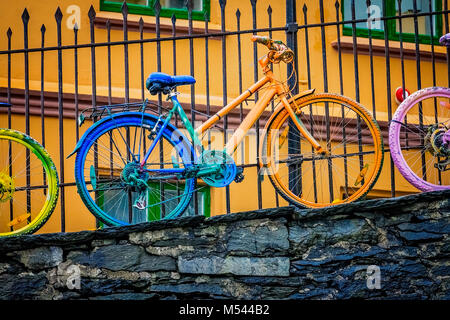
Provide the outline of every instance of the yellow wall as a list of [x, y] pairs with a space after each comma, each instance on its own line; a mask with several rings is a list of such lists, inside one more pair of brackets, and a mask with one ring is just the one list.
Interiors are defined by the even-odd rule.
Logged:
[[[92, 3], [99, 17], [121, 18], [121, 13], [100, 12], [98, 0], [91, 2], [78, 0], [42, 1], [16, 0], [13, 5], [8, 1], [0, 2], [2, 17], [0, 24], [0, 50], [7, 50], [6, 32], [9, 26], [13, 30], [12, 49], [23, 48], [23, 27], [21, 17], [23, 8], [27, 8], [31, 17], [29, 24], [29, 48], [40, 47], [41, 35], [39, 31], [43, 22], [47, 28], [45, 46], [57, 45], [56, 25], [54, 14], [59, 4], [64, 16], [62, 22], [62, 45], [73, 45], [73, 31], [65, 27], [70, 14], [65, 12], [70, 5], [78, 5], [81, 10], [81, 24], [78, 36], [78, 44], [90, 43], [88, 11]], [[230, 185], [232, 212], [256, 209], [258, 204], [257, 199], [256, 168], [245, 169], [245, 179], [243, 183]], [[95, 227], [94, 220], [76, 194], [76, 187], [66, 187], [66, 231], [84, 230]], [[222, 106], [222, 43], [220, 39], [209, 39], [209, 65], [211, 105]], [[309, 29], [309, 42], [311, 65], [310, 73], [313, 86], [319, 91], [323, 91], [322, 49], [320, 28]], [[387, 120], [386, 70], [384, 57], [374, 56], [377, 120]], [[325, 35], [328, 73], [328, 87], [330, 92], [339, 92], [338, 52], [330, 44], [337, 39], [336, 26], [327, 27]], [[197, 81], [195, 88], [196, 102], [204, 105], [206, 88], [205, 72], [205, 39], [194, 39], [195, 76]], [[227, 57], [228, 101], [239, 94], [238, 79], [237, 36], [227, 37]], [[119, 45], [111, 48], [112, 68], [112, 96], [124, 98], [124, 59], [123, 46]], [[241, 10], [241, 29], [252, 29], [250, 1], [228, 0], [226, 11], [226, 30], [236, 30], [236, 9]], [[268, 27], [267, 7], [270, 3], [273, 11], [273, 27], [285, 26], [285, 1], [265, 1], [257, 1], [258, 27]], [[139, 44], [129, 45], [130, 98], [141, 99], [140, 63]], [[370, 82], [369, 55], [358, 55], [361, 104], [372, 110], [372, 96]], [[91, 94], [91, 57], [90, 48], [78, 49], [79, 73], [79, 94]], [[242, 77], [244, 89], [253, 83], [253, 44], [249, 41], [251, 34], [241, 35], [242, 47]], [[97, 96], [108, 96], [107, 48], [96, 48]], [[57, 51], [50, 51], [45, 53], [45, 91], [57, 92]], [[48, 117], [46, 121], [47, 148], [59, 170], [58, 119]], [[63, 93], [74, 93], [74, 59], [73, 50], [63, 50]], [[355, 98], [354, 70], [353, 54], [343, 52], [344, 95]], [[307, 77], [304, 32], [301, 28], [298, 35], [299, 50], [298, 54], [299, 68], [298, 78], [301, 90], [307, 88]], [[390, 196], [390, 156], [386, 154], [383, 171], [374, 189], [373, 196]], [[12, 59], [12, 88], [24, 88], [24, 54], [13, 54]], [[189, 74], [189, 40], [177, 41], [177, 74]], [[303, 24], [303, 3], [308, 4], [308, 23], [318, 23], [320, 19], [317, 0], [297, 1], [297, 15], [299, 25]], [[31, 90], [40, 90], [40, 52], [29, 54], [30, 63], [29, 74]], [[156, 70], [156, 43], [145, 43], [144, 48], [144, 78]], [[70, 153], [75, 145], [75, 120], [64, 119], [64, 155]], [[162, 72], [173, 73], [172, 41], [161, 44]], [[212, 189], [211, 214], [225, 213], [225, 189]], [[275, 207], [275, 191], [266, 176], [262, 184], [262, 197], [263, 207]], [[405, 60], [406, 86], [411, 92], [417, 90], [415, 60]], [[391, 58], [391, 80], [392, 90], [401, 85], [400, 59]], [[217, 1], [211, 0], [210, 30], [220, 30], [220, 7]], [[39, 232], [59, 231], [60, 219], [59, 205], [51, 219]], [[432, 86], [431, 62], [422, 62], [422, 87]], [[0, 87], [7, 87], [7, 55], [0, 55]], [[396, 186], [399, 195], [405, 192], [417, 192], [396, 172]], [[446, 64], [441, 62], [436, 64], [438, 85], [447, 86]], [[335, 21], [334, 0], [325, 0], [325, 21]], [[65, 182], [73, 182], [74, 157], [65, 161]], [[39, 117], [32, 116], [31, 135], [39, 139], [41, 130]], [[106, 42], [106, 29], [95, 28], [95, 42]], [[24, 131], [24, 116], [13, 116], [13, 128]], [[182, 102], [190, 102], [190, 87], [180, 87]], [[123, 31], [111, 30], [111, 41], [123, 41]], [[286, 77], [285, 66], [273, 69], [282, 78]], [[285, 40], [285, 32], [273, 32], [273, 38]], [[0, 127], [6, 126], [6, 116], [0, 113]], [[130, 31], [128, 39], [139, 39], [139, 33]], [[143, 16], [145, 22], [155, 22], [155, 17]], [[136, 21], [141, 17], [131, 14], [128, 19]], [[195, 21], [193, 26], [203, 28], [204, 23]], [[170, 19], [161, 18], [161, 23], [170, 25]], [[265, 53], [264, 48], [258, 47], [258, 57]], [[384, 45], [384, 40], [374, 40], [374, 44]], [[145, 33], [144, 38], [153, 38], [155, 34]], [[393, 111], [397, 108], [391, 91]], [[187, 21], [178, 20], [178, 25], [187, 25]], [[256, 145], [250, 147], [251, 153], [256, 152]], [[435, 47], [436, 52], [443, 52], [443, 48]], [[288, 204], [279, 197], [280, 205]], [[430, 46], [420, 46], [424, 50], [430, 50]], [[146, 98], [155, 99], [146, 91]], [[408, 48], [414, 48], [413, 44], [404, 44]], [[251, 108], [252, 101], [246, 107]], [[87, 123], [80, 132], [87, 128]], [[393, 41], [392, 46], [399, 45]]]

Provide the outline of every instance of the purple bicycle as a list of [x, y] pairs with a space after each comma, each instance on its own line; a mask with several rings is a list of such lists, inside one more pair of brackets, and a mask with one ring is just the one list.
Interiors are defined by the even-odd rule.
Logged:
[[[405, 99], [400, 105], [396, 111], [390, 124], [389, 133], [389, 142], [392, 159], [394, 163], [406, 180], [421, 191], [430, 191], [450, 189], [450, 88], [440, 87], [431, 87], [417, 91]], [[440, 37], [440, 44], [450, 47], [450, 33]]]

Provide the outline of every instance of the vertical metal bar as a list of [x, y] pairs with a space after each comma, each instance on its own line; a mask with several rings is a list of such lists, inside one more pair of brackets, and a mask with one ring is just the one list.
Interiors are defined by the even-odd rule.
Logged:
[[[403, 40], [403, 31], [402, 10], [402, 0], [398, 0], [399, 12], [399, 18], [398, 16], [399, 24], [399, 32], [400, 52], [401, 72], [402, 81], [403, 99], [407, 98], [406, 97], [405, 86], [405, 80], [404, 61]], [[406, 145], [407, 147], [409, 143], [408, 138], [408, 130], [405, 130], [406, 140]], [[407, 123], [407, 115], [405, 115], [405, 126]]]
[[[238, 56], [238, 78], [239, 92], [241, 93], [243, 88], [242, 83], [242, 53], [241, 46], [240, 21], [241, 13], [239, 9], [237, 9], [236, 12], [236, 20], [237, 36]], [[240, 107], [240, 121], [244, 120], [243, 119], [243, 105], [241, 102]]]
[[[10, 105], [11, 103], [11, 47], [11, 43], [12, 31], [9, 27], [7, 31], [8, 45], [8, 49], [7, 62], [8, 66], [7, 77], [8, 84], [7, 85], [7, 101]], [[8, 153], [9, 176], [12, 176], [13, 172], [12, 159], [12, 144], [9, 140]], [[14, 212], [13, 201], [11, 198], [9, 202], [10, 210], [10, 221], [14, 220]], [[11, 108], [8, 108], [8, 115], [7, 113], [8, 121], [8, 128], [11, 129], [12, 125], [12, 121]], [[13, 227], [11, 226], [9, 231], [13, 231]]]
[[[238, 81], [239, 93], [241, 93], [243, 89], [242, 80], [242, 55], [241, 40], [241, 36], [240, 32], [241, 30], [240, 23], [241, 13], [239, 9], [237, 9], [235, 14], [236, 16], [236, 20], [237, 42], [237, 46], [238, 50], [237, 54], [238, 58], [237, 62], [238, 64]], [[243, 119], [243, 104], [242, 102], [239, 106], [239, 117], [241, 123]], [[241, 158], [244, 163], [245, 161], [245, 148], [241, 146]]]
[[[172, 46], [173, 62], [173, 74], [175, 75], [177, 74], [176, 57], [176, 40], [175, 38], [172, 42]], [[176, 16], [174, 13], [171, 18], [172, 26], [172, 37], [176, 37]]]
[[[107, 54], [108, 84], [108, 104], [111, 105], [112, 103], [112, 88], [111, 61], [111, 45], [109, 44], [111, 41], [111, 24], [109, 18], [106, 22], [107, 36], [107, 40], [108, 44], [107, 49]], [[110, 178], [113, 179], [114, 173], [113, 166], [114, 168], [114, 157], [113, 146], [114, 142], [111, 134], [109, 141], [109, 148], [110, 152], [109, 156], [110, 174]]]
[[[269, 37], [270, 38], [272, 38], [272, 8], [269, 4], [267, 11], [268, 17]], [[276, 205], [276, 207], [279, 207], [279, 196], [277, 191], [275, 190], [274, 190]], [[274, 107], [275, 105], [273, 99], [271, 102], [271, 108], [272, 112], [274, 111]], [[240, 92], [242, 92], [242, 86], [240, 82]], [[241, 68], [241, 59], [239, 59], [239, 62]], [[298, 48], [291, 48], [293, 50]], [[241, 77], [241, 71], [240, 73], [240, 79]], [[295, 51], [293, 52], [297, 53], [297, 51]], [[240, 40], [239, 43], [240, 45]], [[242, 122], [242, 117], [241, 120]]]
[[[356, 31], [356, 22], [355, 24], [356, 15], [355, 0], [351, 0], [352, 24], [352, 31], [353, 51], [354, 65], [355, 87], [355, 97], [357, 102], [360, 102], [359, 77], [359, 68], [357, 48]], [[358, 114], [357, 119], [357, 129], [358, 143], [360, 166], [360, 171], [362, 170], [364, 165], [364, 161], [362, 153], [362, 141], [361, 124], [361, 120]], [[361, 183], [364, 184], [364, 177]]]
[[[156, 40], [157, 38], [156, 48], [157, 71], [161, 73], [161, 57], [160, 24], [160, 17], [161, 5], [159, 0], [156, 0], [154, 4], [155, 17], [156, 21]], [[165, 187], [163, 182], [161, 180], [160, 185], [160, 191], [161, 198], [160, 214], [162, 219], [165, 215], [165, 203], [164, 205], [165, 197]], [[160, 168], [164, 168], [163, 142], [161, 138], [159, 142], [160, 158]], [[158, 113], [161, 117], [162, 109], [162, 97], [161, 93], [158, 93]]]
[[[372, 106], [372, 110], [373, 116], [376, 120], [376, 112], [375, 93], [375, 89], [374, 72], [373, 51], [372, 28], [372, 25], [369, 21], [368, 24], [368, 29], [369, 49], [370, 70], [371, 82], [371, 86]], [[366, 2], [367, 8], [368, 10], [371, 5], [371, 1], [367, 0]]]
[[[307, 13], [308, 9], [305, 3], [302, 9], [304, 21], [305, 43], [307, 73], [308, 89], [311, 89], [312, 84], [311, 83], [311, 66], [309, 48], [309, 43], [308, 20]], [[316, 174], [315, 160], [313, 158], [312, 162], [313, 178], [313, 182], [314, 200], [317, 204], [318, 200]], [[309, 107], [310, 111], [310, 132], [314, 137], [314, 127], [313, 112], [311, 104]], [[315, 151], [313, 146], [311, 146], [311, 155]], [[289, 128], [296, 130], [295, 124]]]
[[[421, 62], [420, 55], [419, 38], [418, 21], [417, 12], [418, 14], [417, 5], [417, 0], [413, 0], [414, 24], [415, 49], [416, 57], [417, 84], [418, 90], [422, 89], [421, 77]], [[421, 156], [422, 164], [422, 171], [423, 179], [427, 181], [426, 163], [425, 154], [423, 151]], [[423, 103], [419, 102], [419, 127], [423, 130], [423, 113], [422, 104]], [[423, 140], [423, 138], [420, 139]]]
[[[259, 169], [259, 165], [256, 165], [257, 175], [257, 193], [258, 209], [262, 209], [262, 189], [261, 180], [263, 176]], [[256, 151], [255, 149], [256, 157], [256, 164], [260, 163], [259, 162], [260, 137], [259, 129], [260, 125], [259, 117], [255, 124], [256, 128]], [[258, 57], [257, 46], [256, 41], [253, 45], [254, 63], [254, 78], [255, 84], [258, 80]], [[256, 6], [257, 0], [250, 0], [252, 8], [252, 13], [253, 29], [257, 29], [257, 15]], [[258, 92], [254, 93], [255, 99], [255, 103], [258, 99]], [[256, 32], [252, 33], [256, 35]]]
[[[432, 2], [434, 0], [428, 0], [429, 4], [428, 8], [430, 13], [429, 16], [430, 29], [431, 45], [431, 56], [432, 62], [431, 60], [432, 68], [432, 80], [433, 86], [436, 86], [436, 64], [434, 42], [434, 31], [433, 18], [432, 11], [433, 13]], [[434, 98], [434, 106], [435, 122], [438, 123], [438, 111], [437, 100], [438, 99]], [[440, 186], [442, 183], [442, 175], [441, 170], [437, 170], [438, 175], [438, 179]], [[440, 157], [438, 157], [439, 162], [440, 161]], [[404, 90], [402, 94], [405, 94]]]
[[[392, 109], [391, 88], [390, 65], [389, 39], [388, 31], [388, 22], [385, 18], [383, 21], [384, 30], [385, 48], [386, 75], [386, 77], [387, 85], [386, 83], [387, 97], [388, 121], [390, 123], [392, 116]], [[395, 198], [395, 168], [392, 160], [392, 156], [390, 154], [390, 165], [391, 187], [391, 196]], [[386, 1], [384, 0], [383, 5], [382, 11], [383, 13], [383, 17], [386, 17]]]
[[[343, 95], [344, 93], [343, 75], [342, 56], [341, 40], [340, 29], [340, 5], [339, 0], [336, 0], [335, 4], [336, 14], [336, 22], [337, 34], [338, 56], [339, 74], [340, 94]], [[349, 191], [348, 184], [348, 161], [347, 157], [346, 128], [344, 125], [343, 129], [343, 133], [342, 137], [343, 141], [344, 157], [344, 172], [345, 196], [347, 196]], [[345, 111], [343, 106], [341, 106], [341, 111], [342, 123], [344, 123], [345, 115]], [[371, 44], [371, 39], [369, 35], [369, 41]], [[371, 49], [371, 45], [369, 45], [369, 50]], [[372, 83], [373, 86], [373, 80]]]
[[[173, 66], [173, 74], [176, 75], [177, 73], [177, 66], [176, 59], [177, 61], [176, 54], [176, 40], [175, 38], [172, 42], [172, 46]], [[176, 37], [176, 16], [174, 13], [171, 18], [172, 26], [172, 37]], [[178, 127], [178, 113], [175, 113], [175, 126]]]
[[[222, 47], [222, 73], [223, 105], [227, 105], [227, 70], [226, 47], [226, 39], [225, 35], [222, 35], [222, 39], [221, 43]], [[225, 14], [226, 0], [219, 0], [221, 11], [221, 32], [225, 32]], [[230, 213], [231, 209], [230, 208], [230, 191], [229, 186], [226, 186], [226, 213]], [[226, 115], [223, 120], [225, 121], [223, 125], [224, 129], [224, 144], [228, 143], [227, 142], [228, 119], [228, 115]]]
[[[45, 148], [45, 132], [44, 101], [44, 70], [45, 72], [44, 65], [44, 51], [41, 51], [41, 62], [41, 73], [40, 102], [41, 132], [41, 143], [44, 148]], [[43, 49], [45, 45], [45, 33], [46, 29], [44, 23], [41, 27], [41, 48]], [[45, 178], [45, 173], [44, 175], [44, 180]], [[45, 181], [44, 184], [45, 186]]]
[[60, 48], [62, 44], [61, 35], [61, 23], [63, 15], [59, 7], [58, 7], [56, 12], [55, 17], [57, 24], [57, 30], [58, 62], [58, 110], [59, 130], [60, 168], [60, 179], [61, 187], [60, 191], [61, 213], [61, 232], [65, 232], [65, 193], [64, 182], [65, 184], [64, 163], [65, 158], [64, 155], [64, 142], [63, 113], [63, 93], [62, 62], [62, 49]]
[[[328, 81], [327, 62], [326, 45], [325, 32], [324, 19], [324, 15], [323, 0], [320, 0], [319, 4], [320, 10], [321, 35], [322, 47], [322, 57], [323, 69], [324, 91], [328, 93]], [[330, 197], [330, 204], [334, 199], [333, 173], [332, 170], [332, 158], [330, 157], [327, 162], [328, 162], [328, 178]], [[329, 107], [328, 103], [325, 103], [325, 112], [326, 126], [327, 146], [327, 150], [331, 153], [330, 129], [330, 125]]]
[[[90, 23], [90, 40], [91, 48], [90, 52], [91, 56], [91, 98], [92, 108], [96, 109], [96, 58], [95, 46], [92, 45], [95, 44], [94, 20], [96, 16], [96, 14], [94, 7], [91, 4], [88, 14], [89, 19]], [[97, 151], [98, 147], [97, 144], [94, 144], [94, 167], [96, 171], [98, 167], [98, 158]], [[97, 203], [98, 198], [98, 194], [99, 193], [95, 192], [95, 199]], [[99, 228], [100, 224], [97, 218], [96, 221], [96, 227]], [[93, 122], [95, 122], [97, 118], [93, 117]]]
[[[128, 6], [125, 0], [122, 5], [121, 10], [123, 18], [123, 37], [124, 45], [123, 43], [124, 57], [124, 96], [125, 104], [129, 104], [129, 68], [128, 45], [128, 20], [127, 22], [128, 14]], [[132, 223], [133, 218], [133, 214], [132, 195], [131, 190], [128, 190], [128, 217], [129, 223]], [[129, 161], [135, 156], [131, 154], [130, 149], [131, 148], [130, 143], [131, 139], [130, 134], [130, 130], [127, 126], [126, 131], [126, 142], [128, 146], [127, 149], [127, 160]], [[125, 108], [128, 109], [128, 106]]]
[[[205, 82], [206, 88], [206, 113], [209, 118], [210, 114], [210, 79], [209, 72], [210, 74], [209, 61], [209, 37], [205, 36], [205, 78], [206, 84]], [[205, 29], [205, 35], [209, 33], [208, 25], [209, 19], [208, 15], [205, 11], [204, 17]], [[212, 131], [208, 130], [208, 149], [211, 149], [211, 132]]]
[[[25, 131], [27, 135], [30, 135], [30, 131], [29, 98], [29, 60], [28, 51], [24, 51], [24, 75], [25, 97]], [[29, 188], [31, 184], [30, 173], [30, 152], [28, 148], [26, 150], [26, 182], [27, 188], [26, 192], [27, 202], [27, 212], [31, 213], [31, 191]], [[28, 24], [30, 16], [29, 15], [27, 9], [25, 9], [22, 14], [22, 18], [24, 30], [24, 49], [27, 50], [28, 48]], [[32, 222], [30, 218], [28, 218], [28, 222]]]
[[[192, 14], [193, 8], [193, 0], [186, 0], [185, 4], [188, 12], [188, 35], [191, 36], [193, 28]], [[194, 47], [193, 38], [189, 38], [189, 53], [190, 75], [194, 78]], [[191, 86], [191, 122], [195, 127], [195, 86], [193, 83]], [[193, 197], [194, 203], [194, 208], [195, 214], [199, 212], [198, 196], [198, 192], [196, 190]]]
[[[144, 57], [143, 42], [140, 42], [139, 46], [140, 52], [140, 72], [141, 92], [141, 99], [145, 101], [145, 83], [144, 64]], [[142, 18], [142, 16], [139, 20], [139, 36], [141, 41], [143, 40], [143, 36], [144, 22]]]
[[[79, 92], [78, 65], [78, 49], [76, 46], [74, 49], [74, 78], [75, 110], [75, 117], [76, 121], [78, 120], [79, 110]], [[74, 32], [74, 45], [77, 46], [78, 44], [78, 25], [75, 23], [73, 30]], [[80, 137], [79, 136], [79, 127], [77, 123], [77, 121], [75, 126], [76, 134], [76, 141], [78, 142]]]
[[[44, 103], [44, 51], [42, 49], [41, 53], [41, 62], [40, 60], [41, 68], [41, 76], [40, 99], [40, 104], [41, 136], [41, 143], [44, 148], [45, 148], [45, 136]], [[45, 48], [44, 47], [45, 43], [45, 33], [46, 29], [44, 23], [41, 27], [41, 49]], [[43, 185], [46, 185], [46, 179], [45, 170], [43, 167], [42, 171], [43, 179]], [[44, 187], [43, 191], [44, 195], [46, 194], [46, 190]]]

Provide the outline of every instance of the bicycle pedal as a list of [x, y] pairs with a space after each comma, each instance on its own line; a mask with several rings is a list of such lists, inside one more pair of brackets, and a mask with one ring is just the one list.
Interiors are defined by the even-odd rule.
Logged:
[[32, 214], [24, 214], [17, 217], [11, 221], [7, 224], [8, 227], [12, 227], [16, 225], [21, 223], [22, 222], [27, 220], [31, 215]]
[[237, 183], [239, 183], [243, 181], [244, 180], [243, 169], [242, 167], [237, 167], [237, 171], [234, 181]]

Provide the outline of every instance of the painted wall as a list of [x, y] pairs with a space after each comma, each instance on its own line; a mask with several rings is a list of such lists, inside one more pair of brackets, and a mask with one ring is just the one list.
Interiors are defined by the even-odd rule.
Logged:
[[[30, 48], [41, 47], [41, 25], [46, 24], [45, 47], [57, 45], [56, 23], [54, 15], [58, 5], [62, 11], [62, 45], [72, 45], [74, 41], [74, 32], [66, 26], [72, 21], [72, 13], [67, 11], [72, 4], [80, 8], [80, 28], [78, 35], [78, 44], [90, 43], [88, 9], [93, 4], [98, 17], [121, 19], [121, 13], [100, 12], [99, 1], [38, 1], [18, 0], [13, 4], [4, 1], [0, 3], [2, 18], [0, 25], [0, 50], [7, 50], [7, 29], [12, 28], [12, 49], [23, 48], [23, 24], [21, 18], [24, 7], [28, 10], [30, 17], [28, 28]], [[374, 107], [372, 98], [369, 55], [358, 54], [360, 102], [370, 110], [375, 109], [378, 120], [387, 120], [388, 104], [388, 94], [392, 99], [392, 111], [397, 107], [393, 99], [393, 92], [386, 92], [386, 65], [384, 56], [374, 56], [374, 85], [376, 96]], [[231, 212], [251, 210], [258, 208], [257, 189], [257, 168], [245, 169], [245, 179], [243, 183], [230, 185]], [[210, 38], [209, 43], [209, 67], [211, 106], [223, 106], [223, 76], [222, 43], [220, 38]], [[66, 232], [95, 228], [95, 221], [81, 202], [74, 187], [66, 187]], [[308, 29], [311, 85], [321, 92], [324, 88], [321, 28]], [[228, 36], [226, 44], [227, 88], [228, 101], [239, 94], [239, 79], [238, 42], [236, 36]], [[336, 26], [326, 27], [325, 39], [328, 91], [339, 93], [338, 51], [331, 44], [337, 40]], [[197, 80], [195, 87], [195, 103], [206, 104], [205, 39], [195, 39], [193, 43], [195, 68], [194, 73]], [[125, 98], [124, 54], [123, 46], [111, 46], [112, 72], [111, 77], [113, 97]], [[236, 9], [241, 11], [241, 30], [252, 29], [251, 1], [227, 1], [225, 23], [227, 30], [236, 30]], [[268, 27], [267, 9], [270, 3], [274, 28], [285, 26], [285, 1], [257, 1], [257, 27]], [[129, 45], [130, 99], [141, 99], [142, 91], [139, 44]], [[95, 49], [96, 59], [96, 88], [98, 96], [108, 96], [108, 76], [107, 47], [100, 47]], [[92, 88], [90, 48], [80, 48], [78, 52], [79, 78], [79, 93], [90, 95]], [[253, 83], [253, 45], [250, 41], [251, 34], [241, 35], [242, 53], [242, 81], [244, 89]], [[45, 54], [44, 91], [54, 92], [58, 91], [57, 51], [50, 51]], [[354, 59], [352, 52], [342, 52], [344, 88], [343, 94], [356, 99], [355, 84]], [[47, 117], [46, 122], [46, 147], [59, 168], [58, 122], [55, 117]], [[63, 50], [63, 93], [74, 93], [74, 50]], [[308, 71], [306, 66], [305, 33], [301, 28], [298, 33], [299, 49], [298, 53], [299, 68], [298, 81], [302, 90], [308, 88]], [[41, 90], [41, 56], [39, 52], [29, 54], [29, 72], [30, 90]], [[387, 153], [383, 171], [370, 197], [390, 197], [390, 161]], [[24, 88], [24, 54], [15, 54], [11, 56], [12, 88]], [[320, 23], [319, 1], [306, 0], [297, 2], [298, 25], [304, 24], [303, 3], [308, 7], [308, 23]], [[179, 40], [176, 48], [177, 74], [189, 74], [189, 40]], [[143, 47], [144, 53], [144, 79], [152, 72], [157, 71], [156, 43], [145, 43]], [[75, 120], [67, 118], [64, 122], [64, 155], [70, 153], [75, 145]], [[226, 213], [225, 189], [211, 190], [211, 215]], [[172, 42], [168, 41], [161, 44], [161, 71], [173, 74]], [[416, 71], [416, 60], [405, 60], [406, 87], [411, 91], [417, 90]], [[275, 207], [275, 192], [267, 177], [262, 182], [262, 203], [264, 207]], [[392, 90], [401, 85], [401, 66], [399, 58], [393, 57], [390, 62]], [[220, 31], [220, 7], [217, 1], [211, 0], [210, 31]], [[432, 86], [432, 64], [428, 61], [421, 61], [422, 87]], [[60, 207], [58, 206], [51, 219], [39, 232], [52, 232], [60, 230]], [[436, 65], [436, 81], [438, 85], [447, 86], [447, 70], [445, 61], [438, 61]], [[395, 172], [397, 195], [417, 191]], [[0, 55], [0, 87], [7, 87], [7, 55]], [[335, 21], [336, 9], [332, 0], [325, 0], [324, 13], [325, 21]], [[41, 129], [39, 116], [31, 116], [31, 134], [39, 140]], [[65, 181], [73, 181], [74, 158], [65, 160]], [[105, 28], [95, 27], [95, 42], [104, 42], [108, 39]], [[180, 87], [180, 102], [190, 103], [190, 87]], [[13, 115], [13, 128], [24, 131], [24, 116]], [[111, 41], [123, 41], [123, 30], [111, 30]], [[250, 159], [257, 150], [253, 138], [249, 138], [248, 149]], [[287, 77], [284, 66], [275, 66], [274, 70], [282, 80]], [[272, 38], [285, 40], [285, 31], [273, 32]], [[129, 31], [128, 39], [139, 39], [139, 32]], [[155, 17], [143, 16], [144, 23], [154, 23]], [[6, 126], [6, 116], [0, 113], [0, 126]], [[194, 28], [204, 28], [204, 22], [194, 21]], [[432, 49], [427, 45], [420, 45], [422, 52], [428, 52]], [[161, 18], [161, 24], [171, 25], [170, 19]], [[130, 15], [128, 20], [137, 22], [140, 16]], [[155, 33], [145, 32], [143, 38], [153, 38]], [[187, 26], [187, 20], [178, 20], [176, 25]], [[374, 45], [384, 46], [384, 40], [374, 40]], [[258, 57], [266, 53], [264, 48], [258, 47]], [[404, 43], [405, 48], [415, 49], [412, 43]], [[244, 108], [251, 108], [254, 102], [250, 101]], [[437, 53], [444, 52], [443, 48], [435, 47]], [[352, 40], [343, 36], [342, 41], [347, 43]], [[145, 98], [155, 98], [145, 91]], [[398, 47], [398, 42], [392, 42], [389, 46]], [[280, 197], [279, 205], [287, 205]], [[368, 39], [357, 39], [363, 43]], [[80, 105], [81, 109], [90, 105]], [[80, 132], [86, 129], [86, 124]]]

